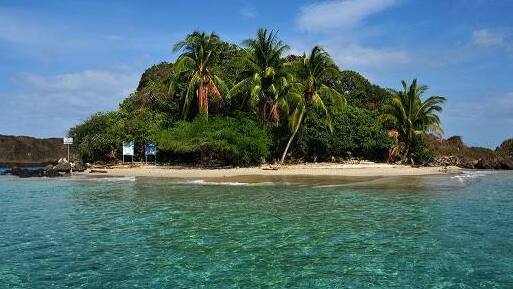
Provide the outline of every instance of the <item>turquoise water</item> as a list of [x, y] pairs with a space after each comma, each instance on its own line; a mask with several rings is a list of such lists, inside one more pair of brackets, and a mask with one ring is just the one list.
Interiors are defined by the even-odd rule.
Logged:
[[377, 180], [352, 186], [324, 186], [294, 184], [294, 180], [285, 180], [290, 184], [280, 183], [261, 185], [215, 185], [133, 178], [92, 180], [66, 179], [21, 179], [0, 176], [0, 288], [513, 288], [513, 173], [472, 173], [459, 177], [441, 176]]

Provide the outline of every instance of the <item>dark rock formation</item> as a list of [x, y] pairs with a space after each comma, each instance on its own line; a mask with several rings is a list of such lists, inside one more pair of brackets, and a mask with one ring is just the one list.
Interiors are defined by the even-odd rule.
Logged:
[[71, 163], [64, 159], [60, 159], [56, 166], [48, 165], [42, 168], [38, 169], [32, 169], [15, 167], [11, 169], [5, 170], [2, 174], [6, 175], [8, 174], [24, 178], [31, 177], [56, 177], [65, 175], [69, 175], [72, 171], [81, 172], [85, 171], [86, 167], [81, 162]]
[[429, 139], [430, 146], [435, 150], [436, 158], [431, 165], [442, 166], [456, 166], [471, 169], [492, 169], [513, 170], [513, 139], [505, 141], [500, 147], [495, 150], [479, 147], [469, 147], [465, 146], [461, 137], [459, 136], [454, 136], [445, 140], [433, 138]]
[[506, 156], [513, 158], [513, 138], [505, 141], [497, 148], [497, 151]]
[[69, 162], [65, 161], [59, 161], [59, 162], [53, 169], [59, 172], [70, 172], [72, 168], [71, 164]]
[[67, 155], [66, 147], [63, 144], [62, 139], [58, 138], [39, 139], [31, 137], [21, 136], [10, 136], [0, 135], [0, 164], [11, 165], [16, 165], [20, 166], [25, 165], [43, 164], [54, 163], [61, 158]]
[[73, 165], [73, 171], [78, 172], [82, 172], [86, 170], [86, 166], [80, 162], [75, 162]]
[[20, 168], [16, 167], [5, 171], [4, 174], [8, 174], [22, 178], [39, 177], [58, 177], [64, 175], [57, 171], [52, 168], [50, 169], [45, 168], [37, 169], [32, 169]]

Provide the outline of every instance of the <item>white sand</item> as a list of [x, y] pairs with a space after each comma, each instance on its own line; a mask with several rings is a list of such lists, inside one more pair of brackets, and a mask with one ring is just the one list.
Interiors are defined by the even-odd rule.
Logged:
[[390, 176], [411, 176], [428, 175], [452, 173], [458, 173], [461, 169], [454, 167], [443, 168], [439, 167], [425, 167], [415, 168], [408, 166], [366, 162], [358, 164], [343, 164], [321, 163], [283, 166], [277, 170], [267, 170], [262, 167], [215, 169], [187, 168], [156, 166], [149, 166], [145, 165], [136, 167], [127, 167], [120, 166], [107, 169], [100, 169], [108, 172], [106, 173], [81, 173], [93, 176], [118, 176], [141, 177], [157, 177], [180, 178], [217, 178], [243, 176], [299, 176], [303, 175], [310, 176], [358, 176], [367, 177]]

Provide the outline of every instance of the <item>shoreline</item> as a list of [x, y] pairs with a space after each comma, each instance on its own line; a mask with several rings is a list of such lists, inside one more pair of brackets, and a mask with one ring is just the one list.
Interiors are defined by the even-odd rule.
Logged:
[[189, 168], [165, 166], [143, 165], [137, 167], [119, 166], [103, 169], [107, 173], [101, 173], [97, 172], [93, 173], [85, 172], [75, 174], [78, 175], [99, 177], [97, 176], [118, 177], [149, 177], [168, 178], [191, 179], [216, 178], [230, 178], [254, 176], [305, 176], [356, 177], [383, 177], [406, 176], [440, 175], [445, 174], [457, 174], [463, 170], [457, 167], [423, 167], [415, 168], [410, 166], [379, 163], [372, 163], [351, 164], [313, 163], [309, 164], [291, 165], [283, 166], [276, 170], [265, 167], [231, 168], [212, 169], [198, 168]]

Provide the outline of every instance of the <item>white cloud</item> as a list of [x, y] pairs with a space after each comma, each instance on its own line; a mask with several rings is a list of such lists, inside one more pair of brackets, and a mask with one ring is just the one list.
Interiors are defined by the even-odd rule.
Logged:
[[49, 37], [48, 33], [42, 27], [41, 23], [37, 24], [30, 20], [24, 20], [28, 18], [32, 19], [31, 17], [27, 17], [29, 15], [24, 15], [25, 17], [18, 17], [21, 15], [12, 11], [0, 11], [0, 41], [3, 41], [11, 43], [27, 44], [31, 44], [42, 41], [48, 37]]
[[300, 14], [297, 20], [298, 25], [302, 28], [309, 31], [322, 31], [335, 28], [346, 29], [359, 25], [363, 20], [369, 16], [380, 12], [398, 3], [397, 0], [340, 0], [338, 1], [330, 1], [312, 4], [302, 7]]
[[[447, 110], [450, 116], [465, 121], [469, 121], [475, 119], [490, 121], [496, 120], [513, 125], [513, 92], [509, 92], [500, 95], [487, 97], [482, 97], [478, 99], [450, 104]], [[513, 128], [510, 133], [513, 133]]]
[[[98, 111], [108, 111], [116, 108], [120, 101], [136, 88], [139, 76], [137, 72], [122, 70], [85, 70], [78, 72], [47, 76], [25, 73], [18, 76], [14, 79], [18, 84], [19, 90], [9, 95], [2, 95], [3, 105], [0, 109], [0, 123], [12, 123], [12, 119], [16, 120], [16, 130], [25, 134], [40, 136], [46, 136], [50, 134], [56, 136], [63, 134], [66, 129], [84, 119], [91, 114]], [[41, 135], [41, 131], [45, 131], [45, 135]]]
[[344, 69], [348, 68], [352, 69], [373, 68], [383, 68], [388, 67], [391, 65], [401, 65], [409, 63], [409, 55], [404, 51], [396, 49], [363, 47], [356, 44], [342, 45], [342, 46], [326, 44], [328, 50], [337, 62], [344, 67]]
[[256, 7], [250, 4], [245, 4], [239, 11], [239, 12], [243, 17], [250, 18], [255, 18], [258, 14]]
[[136, 88], [138, 78], [137, 74], [124, 71], [90, 70], [86, 70], [80, 72], [56, 75], [48, 77], [34, 74], [23, 74], [17, 77], [17, 81], [24, 84], [24, 89], [20, 91], [18, 96], [26, 100], [42, 105], [47, 102], [50, 106], [77, 112], [84, 110], [88, 113], [95, 111], [111, 109], [115, 107], [122, 98], [126, 96]]
[[485, 147], [494, 148], [500, 144], [504, 140], [513, 137], [513, 92], [492, 96], [482, 96], [478, 98], [467, 97], [465, 101], [458, 101], [452, 102], [450, 97], [443, 115], [444, 123], [451, 129], [446, 132], [446, 136], [457, 135], [463, 135], [466, 143], [470, 145], [485, 146]]
[[496, 32], [491, 31], [487, 29], [481, 29], [473, 32], [472, 36], [472, 40], [475, 45], [480, 46], [488, 47], [493, 46], [500, 46], [504, 44], [504, 36], [502, 33]]

